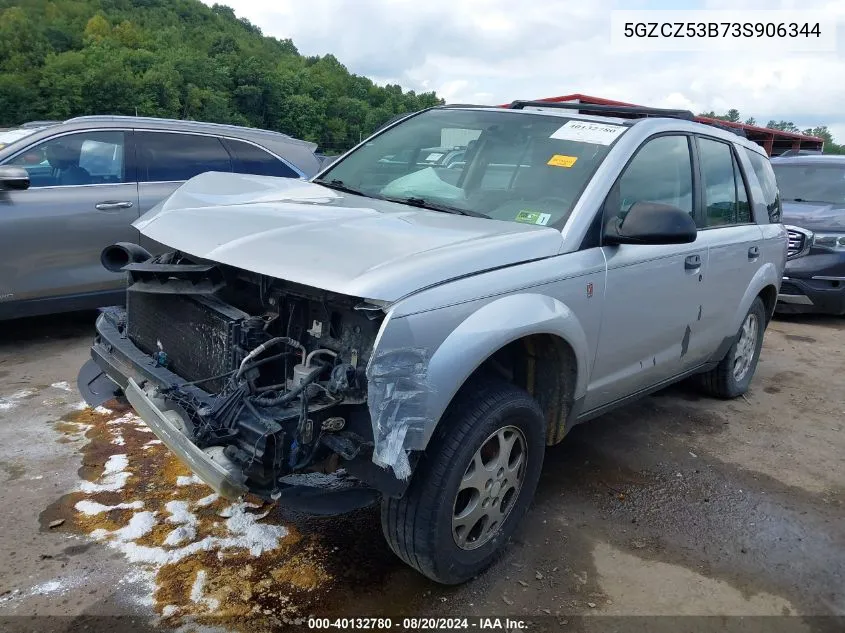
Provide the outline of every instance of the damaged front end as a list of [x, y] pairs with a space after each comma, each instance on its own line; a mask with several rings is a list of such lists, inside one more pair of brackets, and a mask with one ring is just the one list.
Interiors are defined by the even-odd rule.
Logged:
[[388, 495], [401, 495], [409, 472], [400, 475], [373, 465], [373, 429], [367, 404], [368, 382], [366, 371], [385, 315], [381, 307], [358, 298], [327, 292], [173, 252], [140, 261], [117, 262], [129, 276], [126, 310], [111, 307], [99, 316], [91, 361], [80, 371], [79, 388], [89, 404], [97, 405], [121, 391], [161, 440], [204, 481], [230, 499], [249, 491], [269, 499], [291, 492], [290, 475], [343, 469], [368, 486]]

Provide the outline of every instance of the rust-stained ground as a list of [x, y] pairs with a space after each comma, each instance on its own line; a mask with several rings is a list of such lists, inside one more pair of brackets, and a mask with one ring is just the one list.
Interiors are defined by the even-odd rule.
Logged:
[[[202, 484], [177, 485], [177, 478], [189, 476], [131, 413], [112, 403], [110, 413], [78, 409], [79, 397], [73, 390], [76, 369], [86, 357], [91, 321], [85, 315], [36, 320], [35, 325], [6, 327], [0, 336], [0, 402], [12, 403], [0, 410], [0, 509], [0, 614], [23, 630], [45, 630], [44, 614], [61, 624], [56, 630], [118, 630], [116, 622], [130, 622], [135, 631], [152, 624], [168, 629], [192, 622], [234, 631], [299, 630], [298, 619], [309, 616], [497, 615], [535, 619], [539, 630], [602, 631], [630, 620], [603, 620], [593, 615], [845, 616], [845, 361], [845, 320], [824, 318], [775, 320], [768, 331], [758, 374], [747, 397], [725, 402], [704, 398], [688, 385], [674, 387], [573, 431], [563, 444], [548, 451], [536, 502], [503, 559], [486, 574], [460, 588], [440, 588], [399, 563], [384, 546], [376, 509], [330, 519], [302, 517], [259, 502], [238, 508], [261, 530], [287, 530], [272, 547], [258, 554], [236, 544], [220, 548], [220, 540], [233, 537], [224, 515], [231, 504], [220, 500], [198, 506], [212, 492]], [[216, 537], [215, 545], [165, 563], [132, 562], [138, 551], [172, 552], [182, 547], [163, 544], [177, 525], [166, 521], [176, 500], [196, 518], [194, 542]], [[842, 621], [796, 618], [764, 621], [764, 630], [833, 631]], [[81, 488], [104, 483], [106, 464], [121, 465], [125, 454], [125, 483], [118, 491], [86, 491]], [[120, 543], [112, 533], [147, 511], [155, 513], [146, 531]], [[76, 510], [81, 501], [131, 506], [88, 516]], [[102, 620], [104, 614], [132, 620]]]

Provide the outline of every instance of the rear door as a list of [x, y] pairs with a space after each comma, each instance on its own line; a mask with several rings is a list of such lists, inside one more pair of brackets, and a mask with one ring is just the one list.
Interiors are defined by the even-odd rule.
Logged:
[[725, 338], [735, 335], [735, 320], [738, 306], [760, 265], [763, 236], [761, 228], [754, 222], [749, 201], [747, 182], [733, 144], [714, 138], [699, 136], [696, 140], [702, 186], [701, 214], [699, 218], [699, 241], [708, 248], [710, 270], [705, 281], [705, 299], [703, 305], [702, 321], [709, 347], [715, 351]]
[[[586, 410], [596, 409], [655, 385], [680, 373], [687, 364], [701, 361], [706, 352], [702, 345], [700, 326], [700, 309], [703, 299], [703, 280], [707, 273], [707, 248], [698, 240], [690, 244], [662, 245], [625, 244], [602, 247], [608, 264], [601, 329], [592, 376], [585, 403]], [[646, 201], [672, 205], [694, 215], [697, 209], [694, 165], [691, 150], [692, 138], [686, 135], [663, 135], [646, 141], [630, 161], [611, 190], [605, 203], [604, 226], [614, 215], [623, 217], [635, 202]]]
[[[230, 156], [219, 138], [215, 136], [177, 132], [135, 130], [138, 172], [140, 211], [142, 215], [171, 194], [188, 179], [208, 171], [232, 172], [232, 162]], [[141, 235], [141, 245], [154, 253], [166, 251], [166, 247]]]
[[[30, 175], [31, 185], [28, 190], [0, 192], [0, 251], [3, 255], [0, 265], [0, 291], [6, 301], [48, 298], [58, 296], [119, 293], [124, 285], [124, 275], [106, 271], [100, 263], [100, 255], [104, 247], [119, 241], [137, 242], [138, 232], [130, 225], [138, 216], [138, 190], [131, 167], [124, 158], [131, 149], [131, 132], [120, 130], [91, 130], [55, 136], [23, 149], [3, 163], [24, 167]], [[113, 297], [103, 298], [106, 306]]]

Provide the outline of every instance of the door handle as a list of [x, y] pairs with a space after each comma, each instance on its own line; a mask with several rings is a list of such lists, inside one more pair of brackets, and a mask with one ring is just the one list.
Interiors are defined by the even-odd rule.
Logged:
[[106, 201], [96, 204], [95, 207], [97, 210], [106, 211], [111, 210], [132, 208], [133, 204], [131, 201]]
[[755, 246], [753, 246], [748, 249], [748, 256], [749, 260], [753, 260], [759, 257], [759, 247]]
[[701, 259], [699, 255], [690, 255], [685, 258], [685, 270], [693, 270], [697, 269], [701, 267]]

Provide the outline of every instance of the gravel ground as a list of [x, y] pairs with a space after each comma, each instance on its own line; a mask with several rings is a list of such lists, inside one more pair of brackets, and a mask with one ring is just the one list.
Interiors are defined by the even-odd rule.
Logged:
[[[190, 630], [193, 622], [238, 632], [299, 625], [307, 615], [491, 615], [530, 619], [537, 629], [585, 631], [630, 630], [639, 622], [648, 630], [729, 630], [842, 631], [845, 621], [813, 616], [845, 616], [845, 361], [845, 319], [815, 317], [779, 319], [771, 323], [751, 392], [737, 401], [708, 400], [687, 384], [677, 386], [575, 429], [563, 444], [548, 450], [536, 502], [505, 556], [487, 573], [463, 587], [443, 589], [401, 565], [384, 546], [374, 509], [332, 519], [303, 518], [259, 503], [226, 504], [194, 481], [128, 410], [83, 410], [75, 386], [76, 371], [86, 357], [94, 316], [76, 314], [3, 324], [0, 337], [0, 481], [0, 630], [95, 630], [98, 622], [114, 632], [117, 622]], [[679, 620], [667, 616], [746, 616]]]

